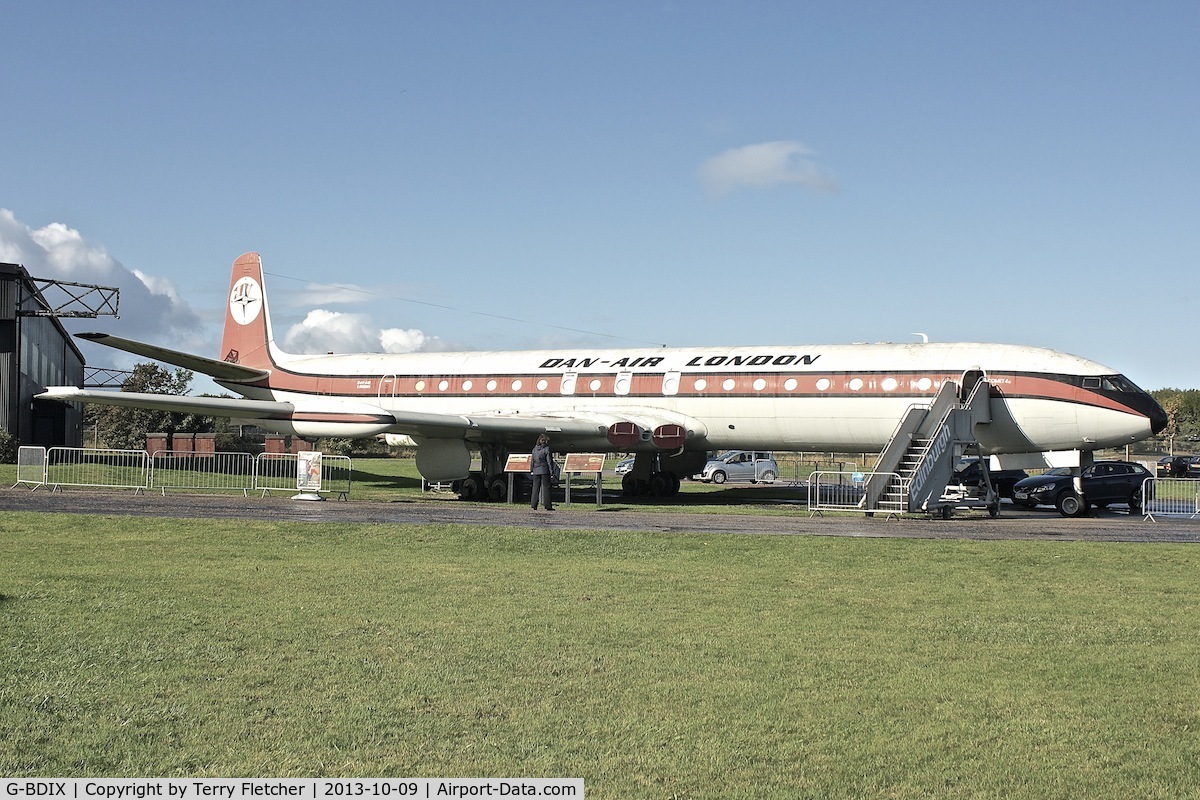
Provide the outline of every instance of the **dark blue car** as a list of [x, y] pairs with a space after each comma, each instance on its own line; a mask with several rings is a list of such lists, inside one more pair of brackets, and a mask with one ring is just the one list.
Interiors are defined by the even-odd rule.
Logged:
[[1075, 490], [1071, 468], [1064, 467], [1052, 469], [1043, 474], [1026, 478], [1017, 482], [1013, 488], [1013, 501], [1023, 506], [1054, 505], [1064, 517], [1084, 516], [1090, 507], [1104, 508], [1111, 504], [1127, 505], [1132, 513], [1138, 513], [1142, 509], [1144, 480], [1154, 476], [1139, 463], [1120, 461], [1098, 461], [1082, 470], [1081, 477], [1083, 492], [1082, 498]]

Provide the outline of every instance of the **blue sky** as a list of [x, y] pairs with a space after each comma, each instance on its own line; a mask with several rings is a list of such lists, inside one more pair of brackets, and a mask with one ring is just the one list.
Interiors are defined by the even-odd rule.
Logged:
[[[35, 275], [120, 286], [123, 317], [71, 324], [216, 355], [231, 262], [248, 249], [263, 253], [278, 336], [306, 351], [747, 344], [812, 344], [860, 341], [973, 340], [1044, 345], [1101, 361], [1148, 388], [1200, 388], [1194, 351], [1200, 230], [1200, 3], [828, 2], [91, 3], [5, 2], [5, 122], [0, 132], [0, 260], [24, 262]], [[88, 361], [107, 364], [115, 355], [89, 345]]]

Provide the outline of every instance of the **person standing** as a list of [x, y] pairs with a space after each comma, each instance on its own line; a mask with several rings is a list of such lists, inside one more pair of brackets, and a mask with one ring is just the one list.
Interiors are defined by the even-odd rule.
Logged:
[[551, 502], [550, 491], [552, 477], [555, 465], [548, 435], [543, 432], [537, 439], [531, 455], [531, 464], [530, 469], [532, 478], [531, 509], [537, 510], [540, 496], [544, 508], [548, 511], [554, 510]]

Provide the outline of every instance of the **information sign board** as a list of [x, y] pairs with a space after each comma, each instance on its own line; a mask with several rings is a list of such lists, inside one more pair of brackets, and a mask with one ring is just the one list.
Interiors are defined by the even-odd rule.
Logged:
[[320, 492], [322, 479], [322, 453], [318, 451], [302, 451], [297, 454], [297, 489], [302, 492]]
[[531, 454], [509, 454], [505, 467], [505, 472], [517, 472], [526, 473], [530, 472], [531, 466]]
[[604, 454], [588, 453], [570, 453], [566, 455], [563, 471], [569, 473], [598, 473], [603, 471], [605, 458]]

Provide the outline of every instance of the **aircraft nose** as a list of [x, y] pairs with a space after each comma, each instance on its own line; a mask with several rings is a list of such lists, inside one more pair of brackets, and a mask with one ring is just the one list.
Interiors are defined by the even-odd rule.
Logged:
[[1169, 420], [1168, 416], [1161, 406], [1150, 394], [1142, 393], [1135, 408], [1146, 416], [1150, 422], [1152, 435], [1156, 435], [1167, 427]]
[[1151, 423], [1152, 432], [1155, 436], [1167, 427], [1169, 420], [1167, 415], [1163, 409], [1155, 401], [1154, 406], [1154, 410], [1149, 416]]

